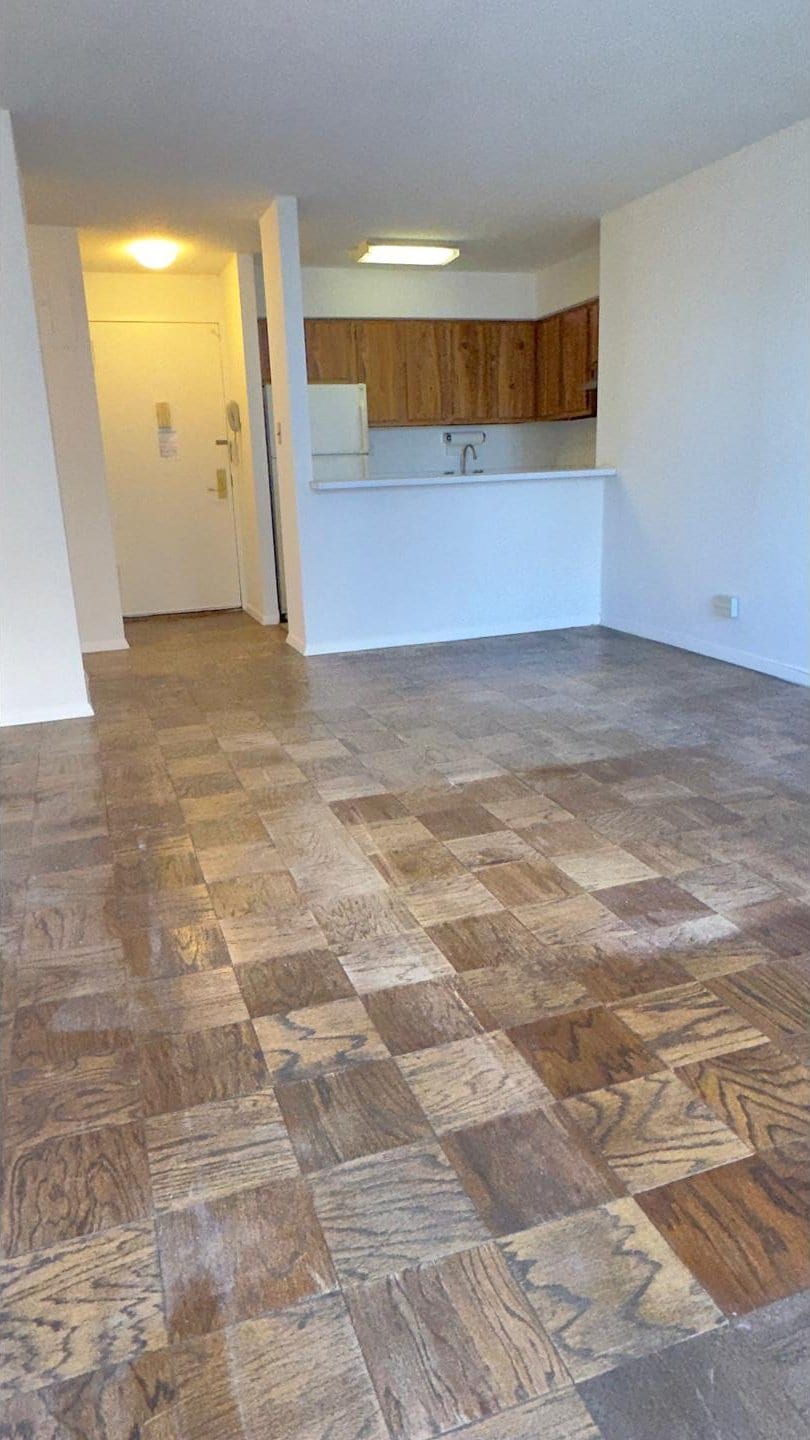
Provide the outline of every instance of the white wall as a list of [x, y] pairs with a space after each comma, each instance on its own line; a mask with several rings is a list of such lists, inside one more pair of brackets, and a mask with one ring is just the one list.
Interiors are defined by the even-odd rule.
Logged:
[[595, 246], [538, 271], [535, 278], [535, 316], [540, 317], [588, 300], [599, 294], [599, 247]]
[[220, 279], [223, 309], [223, 359], [226, 399], [236, 401], [240, 407], [241, 430], [237, 436], [231, 436], [230, 454], [239, 538], [244, 609], [262, 624], [278, 624], [279, 609], [275, 574], [267, 450], [265, 430], [252, 256], [233, 255], [224, 267]]
[[[808, 680], [808, 533], [810, 485], [810, 122], [803, 122], [605, 216], [601, 237], [599, 463], [618, 467], [621, 480], [608, 488], [606, 505], [603, 621], [608, 625], [798, 681]], [[715, 594], [739, 595], [739, 620], [718, 619], [711, 611]]]
[[238, 445], [232, 454], [243, 605], [260, 623], [278, 623], [278, 616], [257, 329], [252, 257], [233, 256], [221, 275], [85, 271], [84, 281], [90, 322], [115, 320], [214, 323], [220, 328], [225, 400], [235, 399], [241, 408], [242, 430]]
[[30, 270], [25, 221], [10, 115], [0, 110], [0, 434], [2, 438], [0, 470], [0, 726], [92, 715], [85, 683]]
[[31, 225], [28, 230], [29, 251], [76, 609], [83, 652], [127, 648], [123, 625], [114, 537], [105, 479], [104, 462], [77, 232], [72, 228]]
[[[484, 444], [478, 447], [478, 458], [475, 464], [490, 472], [517, 469], [555, 469], [588, 467], [594, 465], [595, 427], [593, 419], [578, 422], [501, 424], [480, 427], [486, 436]], [[370, 428], [368, 473], [371, 478], [429, 475], [458, 469], [459, 457], [458, 448], [448, 454], [443, 438], [447, 427], [419, 427]]]

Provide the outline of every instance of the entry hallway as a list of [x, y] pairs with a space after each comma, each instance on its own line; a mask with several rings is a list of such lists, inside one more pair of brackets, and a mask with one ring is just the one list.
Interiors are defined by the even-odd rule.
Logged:
[[129, 653], [89, 656], [96, 718], [6, 731], [2, 738], [5, 872], [4, 1185], [0, 1242], [0, 1435], [5, 1440], [386, 1440], [452, 1435], [484, 1440], [806, 1440], [810, 1423], [810, 1280], [806, 1156], [810, 915], [807, 692], [757, 674], [596, 628], [306, 661], [242, 614], [131, 623]]

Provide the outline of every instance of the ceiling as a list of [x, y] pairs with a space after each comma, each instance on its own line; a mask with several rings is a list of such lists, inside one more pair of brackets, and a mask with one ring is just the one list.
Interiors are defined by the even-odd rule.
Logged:
[[366, 237], [444, 239], [462, 244], [462, 265], [478, 269], [532, 269], [590, 244], [600, 214], [810, 113], [810, 28], [806, 0], [450, 0], [160, 0], [68, 0], [46, 7], [31, 0], [2, 0], [0, 103], [12, 110], [31, 221], [109, 230], [109, 244], [146, 229], [166, 230], [212, 252], [258, 249], [257, 218], [275, 192], [300, 197], [303, 257], [310, 264], [350, 264], [350, 252]]

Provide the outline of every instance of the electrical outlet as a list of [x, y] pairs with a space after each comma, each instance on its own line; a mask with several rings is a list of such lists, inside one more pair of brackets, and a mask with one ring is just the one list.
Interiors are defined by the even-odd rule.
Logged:
[[739, 612], [739, 597], [731, 595], [715, 595], [712, 604], [714, 614], [719, 617], [733, 619], [738, 618]]

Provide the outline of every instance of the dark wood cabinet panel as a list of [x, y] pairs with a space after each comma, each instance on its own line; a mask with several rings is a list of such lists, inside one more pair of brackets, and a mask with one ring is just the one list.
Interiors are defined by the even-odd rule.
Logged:
[[355, 337], [355, 322], [350, 319], [306, 319], [304, 323], [307, 360], [307, 374], [310, 383], [356, 383], [358, 376], [358, 364]]
[[428, 320], [422, 321], [410, 320], [405, 323], [406, 385], [408, 422], [414, 424], [446, 424], [454, 409], [449, 385], [450, 373], [447, 322]]
[[448, 378], [450, 412], [447, 418], [451, 423], [463, 423], [471, 421], [486, 421], [497, 416], [497, 392], [495, 366], [494, 326], [489, 322], [467, 320], [448, 322], [446, 327]]
[[597, 377], [599, 301], [595, 299], [543, 318], [537, 322], [537, 419], [568, 420], [590, 416], [596, 414], [596, 391], [586, 388]]
[[408, 423], [408, 405], [406, 367], [406, 340], [402, 322], [395, 320], [372, 319], [355, 322], [355, 338], [358, 368], [357, 378], [366, 384], [369, 425], [403, 425]]
[[561, 318], [561, 346], [562, 350], [561, 371], [562, 408], [565, 418], [575, 418], [589, 415], [591, 411], [590, 393], [585, 388], [589, 373], [589, 308], [586, 304], [563, 312]]
[[533, 420], [536, 415], [536, 394], [535, 365], [536, 329], [534, 321], [520, 322], [491, 322], [494, 342], [495, 410], [499, 420], [508, 421]]

